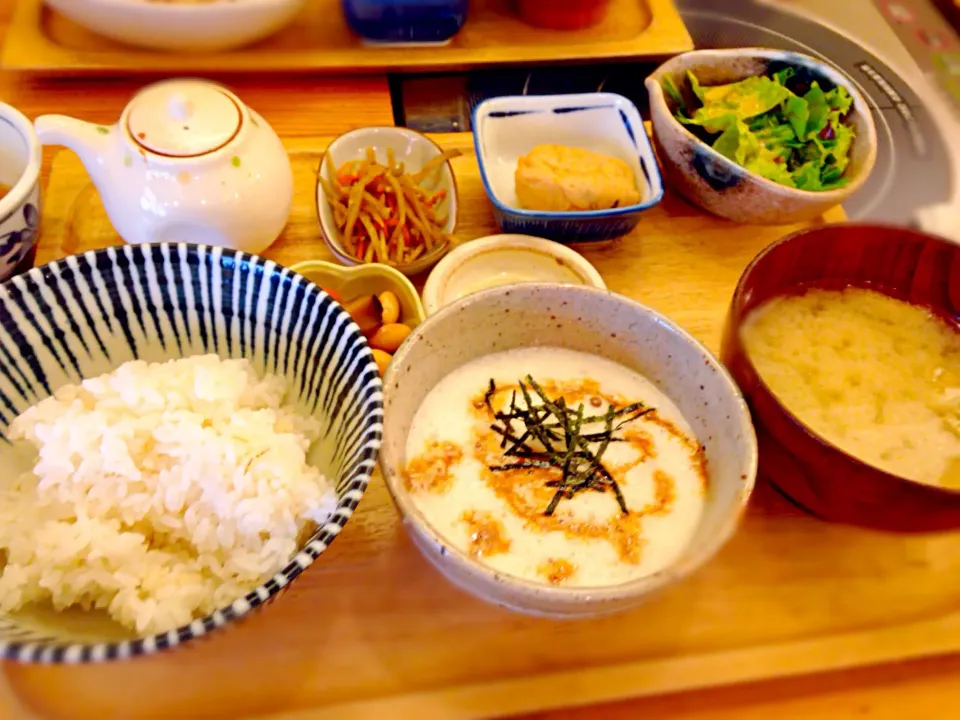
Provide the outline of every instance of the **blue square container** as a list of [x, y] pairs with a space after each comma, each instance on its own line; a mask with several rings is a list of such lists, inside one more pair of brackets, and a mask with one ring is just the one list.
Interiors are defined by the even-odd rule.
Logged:
[[[563, 242], [578, 242], [607, 240], [627, 234], [635, 228], [644, 212], [659, 203], [663, 196], [663, 182], [651, 144], [636, 106], [625, 97], [610, 93], [499, 97], [481, 102], [473, 113], [474, 142], [484, 187], [494, 207], [495, 218], [504, 232], [539, 236]], [[521, 209], [517, 201], [514, 176], [519, 158], [539, 144], [557, 144], [583, 148], [621, 158], [632, 167], [643, 199], [639, 204], [604, 210], [573, 212], [540, 212]]]

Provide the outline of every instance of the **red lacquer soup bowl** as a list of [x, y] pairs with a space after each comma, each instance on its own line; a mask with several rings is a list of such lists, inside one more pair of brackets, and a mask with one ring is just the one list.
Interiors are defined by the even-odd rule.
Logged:
[[823, 519], [895, 531], [932, 531], [960, 528], [960, 492], [922, 484], [879, 470], [842, 451], [804, 425], [786, 409], [762, 380], [742, 345], [740, 329], [745, 318], [755, 308], [773, 297], [797, 293], [808, 287], [867, 287], [930, 309], [955, 322], [960, 321], [960, 245], [904, 228], [862, 224], [837, 224], [808, 229], [789, 236], [772, 245], [755, 258], [741, 276], [727, 316], [722, 345], [722, 358], [750, 405], [760, 447], [759, 472], [796, 503]]

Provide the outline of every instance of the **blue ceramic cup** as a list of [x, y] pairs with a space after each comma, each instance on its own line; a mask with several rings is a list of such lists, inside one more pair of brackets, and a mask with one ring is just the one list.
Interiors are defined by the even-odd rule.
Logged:
[[466, 19], [469, 0], [341, 0], [348, 25], [367, 42], [382, 44], [434, 44], [447, 42], [460, 30]]
[[35, 255], [40, 213], [40, 174], [42, 155], [40, 143], [29, 120], [13, 107], [0, 102], [0, 282], [32, 266]]

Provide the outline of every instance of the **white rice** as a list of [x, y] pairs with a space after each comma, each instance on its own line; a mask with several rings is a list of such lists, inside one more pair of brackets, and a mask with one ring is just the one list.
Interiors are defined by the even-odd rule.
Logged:
[[0, 478], [0, 543], [6, 562], [0, 575], [0, 611], [11, 612], [33, 602], [49, 602], [58, 610], [73, 606], [104, 609], [118, 622], [140, 634], [163, 632], [227, 605], [282, 568], [297, 550], [297, 538], [308, 522], [323, 523], [336, 505], [336, 496], [319, 470], [307, 464], [306, 453], [321, 431], [318, 422], [285, 403], [287, 387], [281, 377], [259, 377], [247, 360], [222, 360], [210, 354], [159, 364], [131, 361], [109, 374], [64, 388], [26, 411], [9, 426], [10, 439], [29, 443], [39, 456], [31, 473]]

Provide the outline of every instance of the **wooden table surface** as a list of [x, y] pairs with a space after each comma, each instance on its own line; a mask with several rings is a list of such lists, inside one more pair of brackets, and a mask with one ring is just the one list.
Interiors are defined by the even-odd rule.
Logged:
[[[821, 719], [858, 717], [874, 720], [915, 717], [928, 719], [956, 717], [960, 691], [960, 657], [952, 657], [907, 663], [640, 700], [530, 716], [529, 720], [586, 720], [590, 718], [672, 718], [678, 720], [757, 720], [817, 717]], [[286, 138], [334, 134], [359, 126], [392, 123], [392, 111], [385, 77], [348, 78], [248, 79], [227, 75], [217, 78], [228, 82]], [[139, 84], [135, 81], [47, 81], [0, 71], [0, 100], [13, 105], [30, 117], [49, 112], [65, 112], [100, 122], [113, 122]], [[11, 668], [7, 667], [0, 678], [0, 719], [23, 720], [33, 717], [13, 698], [7, 677]], [[0, 39], [4, 34], [14, 0], [0, 0]], [[45, 155], [44, 180], [48, 177], [52, 152]], [[19, 667], [14, 675], [29, 673], [29, 668]], [[49, 693], [58, 693], [57, 687], [49, 687]]]

